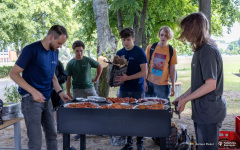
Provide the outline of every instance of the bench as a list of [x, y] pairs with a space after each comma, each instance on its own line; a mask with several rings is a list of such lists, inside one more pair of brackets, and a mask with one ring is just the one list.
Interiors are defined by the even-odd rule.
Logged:
[[9, 126], [14, 125], [14, 144], [15, 150], [21, 150], [21, 128], [20, 121], [24, 119], [22, 118], [17, 118], [15, 119], [14, 119], [3, 121], [3, 123], [4, 124], [0, 125], [0, 130], [1, 130]]

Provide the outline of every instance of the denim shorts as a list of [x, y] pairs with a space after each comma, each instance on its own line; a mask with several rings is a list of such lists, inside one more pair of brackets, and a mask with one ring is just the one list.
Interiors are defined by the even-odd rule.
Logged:
[[170, 91], [170, 85], [157, 85], [152, 83], [148, 81], [147, 80], [148, 90], [145, 94], [146, 97], [156, 97], [163, 98], [167, 99], [169, 97]]

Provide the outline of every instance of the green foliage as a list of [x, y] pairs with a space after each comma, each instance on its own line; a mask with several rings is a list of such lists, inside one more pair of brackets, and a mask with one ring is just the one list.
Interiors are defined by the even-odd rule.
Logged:
[[16, 103], [20, 102], [21, 98], [21, 96], [18, 92], [18, 86], [15, 86], [14, 85], [7, 87], [7, 85], [4, 89], [4, 96], [6, 97], [6, 101], [12, 103]]
[[10, 71], [13, 66], [3, 66], [1, 67], [0, 68], [0, 78], [7, 77], [8, 76]]
[[57, 0], [28, 0], [22, 1], [8, 0], [4, 0], [0, 2], [0, 36], [1, 42], [0, 47], [4, 49], [6, 45], [14, 44], [15, 48], [17, 52], [22, 49], [26, 45], [36, 41], [42, 39], [52, 25], [57, 24], [63, 25], [67, 29], [69, 34], [70, 40], [68, 40], [70, 43], [73, 32], [78, 26], [76, 22], [72, 17], [73, 5], [73, 1]]
[[[146, 22], [145, 29], [145, 35], [147, 35], [147, 39], [149, 40], [149, 44], [153, 43], [159, 40], [157, 36], [158, 31], [161, 26], [166, 25], [170, 26], [173, 30], [175, 34], [175, 38], [179, 37], [180, 33], [179, 26], [180, 20], [187, 15], [194, 12], [198, 12], [198, 0], [173, 0], [171, 1], [148, 1]], [[236, 0], [213, 0], [211, 5], [212, 9], [211, 24], [211, 34], [218, 36], [223, 34], [222, 26], [226, 26], [231, 27], [235, 21], [240, 21], [240, 12], [238, 7], [240, 6], [240, 1]], [[107, 0], [108, 4], [109, 17], [109, 21], [111, 29], [114, 35], [120, 40], [118, 35], [119, 31], [118, 30], [117, 11], [121, 10], [122, 19], [123, 23], [123, 27], [133, 27], [134, 15], [139, 16], [139, 21], [141, 18], [141, 12], [143, 4], [143, 0]], [[94, 45], [96, 48], [96, 24], [93, 11], [92, 0], [86, 0], [84, 1], [79, 1], [76, 5], [74, 12], [76, 18], [81, 25], [81, 28], [74, 34], [76, 35], [85, 41], [91, 41], [90, 46]], [[191, 47], [188, 45], [184, 45], [179, 42], [174, 38], [170, 43], [177, 49], [179, 54], [184, 54], [191, 55], [192, 53]]]

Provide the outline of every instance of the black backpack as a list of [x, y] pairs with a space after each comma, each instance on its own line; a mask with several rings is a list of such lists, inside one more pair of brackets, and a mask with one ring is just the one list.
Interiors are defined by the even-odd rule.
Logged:
[[[149, 66], [147, 67], [150, 67], [151, 58], [154, 51], [158, 43], [157, 41], [156, 43], [155, 43], [151, 46], [150, 51]], [[168, 64], [170, 64], [168, 65], [169, 67], [169, 75], [170, 73], [170, 66], [171, 59], [173, 55], [173, 47], [171, 45], [167, 45], [169, 46], [169, 52], [170, 56]], [[175, 76], [175, 83], [177, 80], [177, 71], [175, 71], [176, 75]]]

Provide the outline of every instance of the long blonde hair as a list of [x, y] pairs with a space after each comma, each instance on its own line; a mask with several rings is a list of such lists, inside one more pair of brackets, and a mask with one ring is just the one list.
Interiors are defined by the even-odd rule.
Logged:
[[200, 49], [203, 45], [207, 43], [216, 45], [215, 43], [210, 37], [209, 23], [208, 20], [205, 15], [201, 12], [196, 12], [198, 13], [193, 13], [184, 18], [181, 22], [180, 25], [182, 32], [179, 38], [184, 44], [187, 41], [185, 40], [189, 41], [192, 47], [194, 52]]

